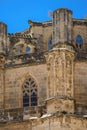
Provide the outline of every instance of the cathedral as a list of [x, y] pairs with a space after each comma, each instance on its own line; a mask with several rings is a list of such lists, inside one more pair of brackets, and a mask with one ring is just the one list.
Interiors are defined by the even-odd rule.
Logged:
[[52, 16], [52, 20], [48, 21], [40, 22], [36, 22], [28, 19], [29, 28], [21, 32], [11, 34], [7, 32], [7, 25], [0, 21], [0, 130], [61, 130], [87, 130], [87, 19], [81, 19], [73, 18], [73, 13], [71, 10], [64, 8], [60, 8], [53, 11]]

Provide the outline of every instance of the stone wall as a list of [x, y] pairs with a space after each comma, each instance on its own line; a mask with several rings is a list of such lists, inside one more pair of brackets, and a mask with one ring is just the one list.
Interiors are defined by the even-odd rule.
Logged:
[[59, 114], [53, 116], [49, 115], [42, 116], [41, 118], [32, 118], [26, 121], [22, 122], [18, 122], [18, 123], [15, 122], [11, 123], [13, 122], [8, 123], [0, 124], [0, 130], [19, 130], [17, 129], [24, 130], [58, 130], [56, 129], [63, 130], [87, 130], [87, 118], [81, 117], [72, 116], [68, 115], [63, 115], [59, 113]]
[[[46, 25], [42, 23], [38, 23], [36, 22], [32, 24], [34, 25], [30, 27], [30, 31], [29, 34], [33, 36], [32, 37], [36, 38], [35, 37], [37, 38], [39, 35], [42, 35], [43, 39], [43, 43], [42, 41], [41, 46], [43, 46], [43, 50], [47, 50], [48, 48], [48, 44], [49, 40], [52, 35], [53, 28], [52, 25]], [[38, 26], [38, 24], [39, 24], [39, 25]]]
[[24, 106], [23, 105], [22, 100], [23, 100], [22, 97], [23, 99], [22, 94], [22, 87], [24, 83], [29, 76], [33, 77], [33, 78], [37, 84], [38, 88], [38, 106], [45, 98], [46, 100], [46, 95], [47, 77], [46, 65], [44, 64], [35, 64], [30, 65], [22, 65], [21, 67], [19, 66], [6, 68], [5, 73], [5, 104], [4, 104], [6, 109], [11, 108], [15, 108]]
[[74, 83], [75, 83], [74, 86], [74, 90], [76, 103], [78, 107], [77, 106], [78, 110], [76, 111], [82, 112], [86, 111], [87, 113], [87, 62], [85, 61], [81, 62], [83, 61], [77, 61], [79, 62], [75, 62], [75, 69], [74, 74], [75, 72]]
[[46, 50], [48, 50], [48, 43], [52, 35], [53, 29], [53, 27], [51, 26], [48, 26], [44, 27], [44, 32], [43, 36], [44, 48]]

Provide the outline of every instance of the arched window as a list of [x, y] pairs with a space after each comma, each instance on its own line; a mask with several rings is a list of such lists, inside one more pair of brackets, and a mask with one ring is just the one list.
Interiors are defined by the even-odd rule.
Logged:
[[49, 38], [48, 46], [48, 50], [52, 49], [52, 35], [50, 39]]
[[23, 86], [23, 107], [36, 106], [37, 106], [37, 87], [36, 83], [32, 77], [29, 77], [26, 81]]
[[81, 35], [77, 35], [76, 38], [76, 46], [77, 48], [81, 48], [83, 43], [83, 39], [82, 39]]
[[26, 48], [26, 53], [30, 53], [30, 47], [28, 45]]

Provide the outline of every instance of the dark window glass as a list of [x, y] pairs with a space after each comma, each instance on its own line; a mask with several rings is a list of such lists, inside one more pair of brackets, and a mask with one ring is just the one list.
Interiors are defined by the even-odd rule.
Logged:
[[30, 53], [30, 47], [28, 45], [26, 48], [26, 53]]
[[27, 80], [26, 81], [23, 86], [23, 107], [36, 106], [37, 106], [37, 86], [34, 80], [32, 79], [34, 78], [30, 78]]
[[52, 49], [52, 37], [51, 37], [48, 43], [48, 50]]
[[81, 35], [77, 35], [76, 40], [76, 46], [77, 48], [81, 48], [83, 43], [83, 39], [82, 39]]
[[29, 97], [26, 93], [23, 97], [23, 107], [28, 107], [29, 105]]
[[31, 106], [37, 106], [37, 94], [35, 93], [34, 92], [31, 96]]

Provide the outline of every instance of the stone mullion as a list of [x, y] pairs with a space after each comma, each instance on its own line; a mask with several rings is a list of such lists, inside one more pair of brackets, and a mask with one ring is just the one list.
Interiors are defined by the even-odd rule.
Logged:
[[73, 79], [73, 73], [72, 75], [73, 71], [72, 73], [73, 67], [72, 69], [73, 65], [73, 61], [72, 63], [71, 70], [71, 78], [70, 76], [71, 80], [71, 95], [73, 98], [73, 82], [72, 77]]
[[[66, 58], [66, 95], [68, 96], [73, 96], [73, 90], [74, 92], [73, 87], [73, 60], [71, 58], [71, 60]], [[71, 57], [70, 55], [69, 59]], [[70, 63], [67, 63], [68, 62]], [[68, 64], [68, 65], [67, 66], [67, 64]], [[68, 94], [69, 94], [70, 95], [68, 95]]]
[[49, 56], [45, 58], [47, 58], [47, 64], [48, 76], [48, 80], [47, 78], [48, 82], [47, 93], [47, 98], [49, 98], [50, 94], [49, 94], [50, 82], [50, 70], [49, 72], [50, 68]]
[[69, 73], [69, 82], [70, 92], [70, 96], [72, 96], [72, 59], [71, 62]]
[[74, 97], [74, 57], [72, 60], [72, 78], [71, 76], [72, 84], [72, 97]]
[[50, 96], [50, 87], [51, 81], [50, 83], [51, 76], [50, 72], [51, 68], [50, 61], [49, 62], [49, 75], [48, 79], [49, 77], [48, 81], [49, 79], [48, 83], [49, 85], [48, 92], [49, 98]]
[[58, 54], [57, 52], [55, 59], [55, 80], [56, 78], [55, 83], [55, 96], [58, 95], [58, 84], [59, 86], [58, 81]]
[[63, 82], [63, 86], [64, 92], [62, 89], [63, 94], [62, 92], [62, 95], [65, 95], [65, 88], [66, 88], [65, 84], [66, 78], [65, 80], [66, 76], [66, 71], [65, 66], [66, 68], [65, 63], [66, 63], [65, 60], [65, 56], [64, 51], [62, 55], [63, 55], [62, 59], [63, 57], [62, 68], [62, 72]]
[[70, 95], [68, 95], [70, 90], [69, 91], [70, 87], [70, 60], [68, 56], [68, 60], [66, 56], [66, 69], [67, 73], [66, 71], [67, 75], [66, 77], [67, 77], [66, 83], [67, 81], [66, 92], [67, 92], [66, 95], [68, 96]]
[[54, 68], [54, 61], [53, 63], [54, 59], [53, 55], [51, 55], [51, 59], [50, 62], [51, 66], [50, 71], [50, 96], [53, 97], [54, 91], [54, 72], [53, 74]]
[[[57, 60], [56, 62], [57, 57], [56, 55], [55, 58], [54, 63], [55, 61], [54, 65], [55, 69], [54, 71], [55, 77], [54, 90], [54, 96], [58, 95], [57, 94], [57, 84], [56, 86], [57, 78], [56, 74], [57, 68], [56, 64]], [[55, 54], [57, 55], [57, 53]]]
[[73, 97], [74, 96], [73, 93], [74, 89], [73, 91], [73, 59], [71, 62], [71, 72], [70, 76], [71, 82], [70, 81], [71, 85], [71, 96]]
[[54, 61], [55, 57], [55, 54], [53, 54], [53, 67], [52, 65], [53, 69], [53, 97], [55, 94], [55, 66], [54, 68], [55, 64], [55, 59]]
[[[54, 59], [54, 79], [55, 79], [55, 81], [54, 81], [54, 96], [56, 95], [56, 73], [55, 70], [56, 70], [56, 64]], [[55, 54], [54, 56], [57, 55]], [[55, 59], [55, 58], [54, 58]]]
[[71, 60], [71, 64], [69, 68], [70, 69], [69, 72], [69, 82], [70, 92], [70, 96], [72, 96], [72, 62]]
[[[52, 69], [51, 66], [52, 65], [50, 60], [50, 65], [49, 76], [50, 74], [49, 79], [50, 80], [49, 83], [50, 81], [49, 88], [49, 97], [51, 97], [51, 87], [52, 83], [51, 76], [52, 75], [51, 70]], [[50, 59], [51, 61], [51, 58]]]
[[48, 54], [50, 55], [47, 57], [47, 62], [48, 76], [48, 83], [47, 92], [47, 96], [48, 98], [54, 96], [55, 90], [54, 91], [54, 86], [55, 82], [54, 84], [55, 81], [54, 80], [55, 76], [54, 78], [55, 72], [54, 73], [55, 70], [54, 63], [55, 65], [54, 60], [54, 54], [52, 55]]
[[2, 78], [3, 82], [2, 81], [3, 85], [3, 107], [5, 110], [5, 93], [6, 95], [5, 88], [5, 70], [3, 70], [3, 80]]
[[50, 96], [49, 92], [50, 84], [50, 79], [49, 75], [50, 75], [48, 71], [48, 82], [47, 93], [47, 98], [51, 97]]
[[30, 83], [28, 84], [30, 84], [29, 87], [29, 106], [31, 106], [31, 87], [32, 87]]
[[66, 68], [66, 55], [64, 53], [64, 95], [66, 95], [66, 84], [67, 86], [66, 79], [67, 78], [66, 75], [67, 75]]
[[67, 92], [68, 84], [68, 71], [67, 66], [67, 62], [68, 58], [67, 60], [67, 54], [65, 55], [66, 61], [66, 94], [64, 95], [68, 96]]

